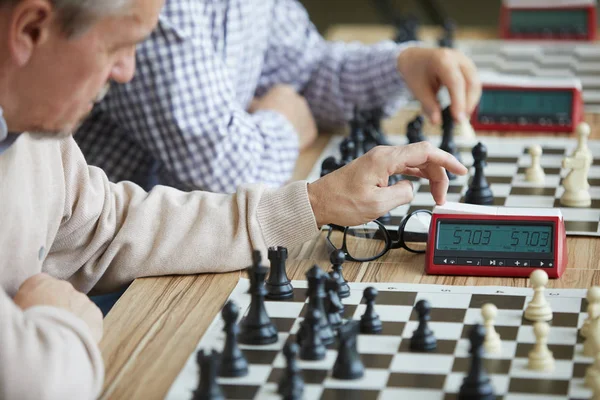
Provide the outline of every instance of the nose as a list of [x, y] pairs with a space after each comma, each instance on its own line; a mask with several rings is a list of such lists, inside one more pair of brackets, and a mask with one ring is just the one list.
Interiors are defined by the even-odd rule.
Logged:
[[113, 81], [120, 83], [126, 83], [132, 80], [135, 72], [136, 61], [135, 60], [135, 48], [134, 48], [124, 54], [117, 60], [112, 69], [110, 77]]

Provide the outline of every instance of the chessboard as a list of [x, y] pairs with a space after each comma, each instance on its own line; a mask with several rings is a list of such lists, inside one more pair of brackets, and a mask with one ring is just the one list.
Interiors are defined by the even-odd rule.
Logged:
[[[477, 139], [487, 146], [488, 154], [485, 173], [494, 195], [494, 206], [560, 208], [565, 220], [567, 235], [600, 236], [600, 159], [594, 161], [589, 173], [589, 180], [592, 205], [588, 208], [577, 208], [561, 207], [559, 200], [563, 193], [562, 181], [569, 171], [561, 167], [562, 160], [577, 147], [577, 139], [535, 136], [526, 138], [516, 138], [481, 136]], [[427, 181], [423, 179], [405, 177], [413, 181], [415, 194], [412, 202], [391, 211], [391, 219], [386, 224], [389, 229], [396, 229], [405, 215], [418, 209], [432, 210], [435, 204]], [[524, 177], [525, 169], [532, 163], [527, 148], [538, 143], [542, 148], [541, 164], [546, 174], [545, 184], [536, 186], [526, 181]], [[339, 146], [344, 136], [334, 136], [319, 157], [307, 179], [313, 182], [320, 177], [322, 160], [330, 156], [340, 157]], [[450, 181], [447, 200], [461, 203], [467, 190], [471, 174]], [[463, 164], [469, 167], [473, 164], [472, 148], [475, 144], [455, 138]], [[406, 138], [400, 135], [388, 135], [389, 142], [394, 145], [403, 145], [407, 143]], [[588, 144], [592, 154], [600, 154], [600, 141], [589, 140]], [[439, 146], [441, 138], [430, 139], [434, 145]]]
[[[329, 346], [324, 361], [298, 361], [305, 384], [303, 399], [420, 399], [456, 399], [461, 384], [470, 366], [468, 334], [473, 326], [482, 322], [481, 307], [489, 302], [497, 307], [495, 328], [501, 338], [501, 352], [496, 355], [485, 355], [483, 364], [489, 375], [497, 398], [507, 400], [590, 399], [591, 391], [584, 386], [585, 371], [593, 359], [583, 356], [583, 339], [577, 334], [587, 315], [586, 291], [582, 289], [546, 289], [546, 297], [553, 311], [547, 345], [555, 357], [555, 369], [551, 372], [533, 371], [527, 368], [528, 354], [536, 341], [532, 325], [522, 315], [533, 294], [533, 289], [510, 287], [482, 287], [387, 283], [350, 283], [350, 297], [343, 299], [345, 319], [359, 320], [366, 307], [361, 301], [364, 289], [374, 286], [378, 291], [375, 308], [382, 322], [383, 330], [379, 335], [359, 335], [357, 341], [359, 353], [365, 368], [364, 378], [356, 380], [337, 380], [330, 376], [337, 353], [335, 345]], [[217, 378], [226, 399], [278, 399], [277, 385], [286, 365], [282, 350], [286, 342], [293, 341], [308, 306], [306, 299], [307, 281], [293, 281], [294, 297], [284, 301], [265, 301], [266, 310], [278, 330], [278, 342], [263, 346], [240, 345], [249, 365], [249, 374], [242, 378]], [[419, 323], [413, 307], [420, 299], [427, 299], [431, 305], [429, 326], [437, 337], [437, 349], [431, 352], [411, 352], [409, 345], [411, 336]], [[190, 399], [198, 384], [199, 374], [194, 350], [168, 393], [167, 400]], [[219, 314], [199, 342], [197, 349], [222, 351], [224, 343], [223, 322]], [[240, 307], [238, 322], [246, 313], [251, 301], [249, 280], [241, 278], [229, 299]]]

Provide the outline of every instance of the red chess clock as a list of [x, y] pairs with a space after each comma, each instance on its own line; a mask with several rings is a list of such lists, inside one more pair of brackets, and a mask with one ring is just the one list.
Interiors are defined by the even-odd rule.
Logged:
[[563, 217], [559, 209], [524, 208], [516, 208], [472, 205], [459, 203], [448, 203], [434, 209], [429, 234], [426, 257], [426, 272], [431, 274], [510, 277], [528, 277], [533, 270], [543, 268], [552, 279], [560, 277], [566, 268], [567, 260], [566, 233]]
[[582, 85], [580, 80], [576, 78], [553, 78], [516, 76], [482, 72], [480, 78], [482, 85], [482, 95], [480, 101], [471, 119], [471, 123], [474, 129], [483, 131], [574, 132], [577, 124], [583, 120], [583, 108]]
[[503, 0], [500, 19], [501, 37], [505, 39], [530, 40], [584, 40], [591, 41], [596, 39], [597, 22], [596, 15], [596, 0]]

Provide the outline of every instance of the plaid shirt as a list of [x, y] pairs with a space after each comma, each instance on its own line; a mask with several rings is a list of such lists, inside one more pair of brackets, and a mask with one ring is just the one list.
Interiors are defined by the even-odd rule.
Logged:
[[137, 74], [129, 84], [115, 85], [80, 128], [75, 137], [90, 164], [102, 167], [113, 181], [131, 180], [147, 188], [159, 183], [187, 190], [199, 189], [216, 192], [232, 192], [242, 183], [261, 182], [271, 186], [279, 186], [290, 179], [298, 154], [298, 138], [293, 126], [280, 114], [273, 111], [260, 111], [250, 115], [246, 110], [253, 97], [262, 95], [275, 84], [290, 84], [306, 98], [320, 127], [339, 125], [350, 119], [355, 106], [364, 109], [383, 107], [387, 114], [394, 112], [408, 99], [408, 93], [397, 71], [397, 58], [402, 47], [388, 41], [372, 46], [327, 42], [319, 35], [302, 6], [295, 0], [168, 0], [153, 35], [137, 49]]

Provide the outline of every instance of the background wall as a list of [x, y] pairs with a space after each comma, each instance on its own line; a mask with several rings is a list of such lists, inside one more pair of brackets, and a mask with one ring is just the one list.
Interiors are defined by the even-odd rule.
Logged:
[[[322, 33], [330, 26], [335, 24], [352, 23], [372, 24], [391, 23], [379, 14], [373, 0], [300, 0], [306, 7], [313, 21]], [[437, 3], [446, 14], [460, 25], [496, 27], [498, 22], [501, 0], [437, 0]], [[431, 23], [423, 13], [418, 4], [421, 0], [389, 0], [397, 14], [411, 13], [417, 16], [423, 24]]]

